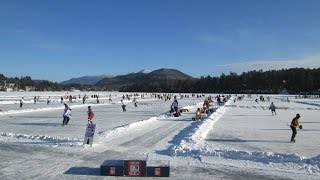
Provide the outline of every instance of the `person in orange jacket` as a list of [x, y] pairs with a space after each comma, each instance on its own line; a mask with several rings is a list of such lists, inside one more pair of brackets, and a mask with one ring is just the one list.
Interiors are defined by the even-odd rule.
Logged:
[[301, 114], [296, 114], [296, 115], [291, 122], [291, 125], [290, 126], [292, 130], [291, 142], [295, 143], [293, 142], [295, 142], [295, 138], [297, 133], [297, 129], [295, 128], [299, 128], [302, 129], [302, 126], [299, 121], [300, 115]]

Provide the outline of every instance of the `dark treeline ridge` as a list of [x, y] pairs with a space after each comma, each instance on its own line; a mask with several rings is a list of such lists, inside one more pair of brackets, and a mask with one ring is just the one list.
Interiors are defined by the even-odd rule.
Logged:
[[45, 80], [32, 80], [30, 76], [22, 77], [19, 78], [17, 77], [10, 78], [6, 77], [2, 74], [0, 74], [0, 91], [4, 91], [8, 88], [10, 88], [15, 91], [21, 90], [42, 91], [65, 91], [63, 90], [69, 91], [73, 89], [90, 90], [99, 90], [99, 88], [95, 88], [95, 86], [91, 85], [71, 84], [73, 85], [62, 85], [56, 82], [52, 82]]
[[128, 86], [123, 87], [119, 90], [130, 92], [152, 92], [150, 91], [164, 92], [208, 93], [280, 93], [284, 90], [291, 94], [297, 94], [301, 92], [309, 92], [311, 93], [316, 90], [320, 89], [320, 68], [316, 69], [293, 68], [291, 69], [274, 70], [264, 71], [261, 70], [257, 71], [255, 70], [242, 73], [241, 75], [231, 72], [227, 75], [223, 74], [219, 77], [213, 77], [209, 76], [194, 80], [181, 80], [168, 83], [159, 83], [155, 82], [146, 84], [144, 83], [138, 83]]
[[5, 90], [8, 88], [10, 88], [14, 90], [25, 90], [29, 88], [27, 87], [31, 87], [33, 91], [34, 90], [42, 91], [45, 90], [50, 90], [57, 91], [62, 89], [58, 83], [54, 83], [44, 80], [32, 80], [30, 76], [22, 77], [19, 78], [17, 77], [10, 78], [6, 77], [2, 74], [0, 74], [0, 90], [4, 91]]
[[[320, 89], [320, 68], [316, 69], [294, 68], [290, 69], [275, 70], [263, 71], [261, 70], [257, 71], [255, 70], [242, 73], [241, 76], [231, 71], [228, 75], [223, 74], [219, 77], [203, 76], [198, 79], [192, 79], [182, 80], [141, 83], [135, 83], [122, 86], [118, 89], [113, 89], [124, 92], [157, 92], [180, 93], [279, 93], [284, 90], [285, 90], [291, 94], [297, 94], [301, 92], [307, 92], [312, 93], [312, 92]], [[7, 78], [2, 74], [0, 74], [0, 90], [4, 90], [5, 87], [9, 87], [18, 90], [26, 90], [28, 87], [35, 91], [69, 91], [73, 89], [78, 89], [84, 91], [101, 91], [105, 90], [105, 87], [90, 85], [73, 84], [67, 85], [63, 85], [56, 82], [52, 82], [45, 80], [32, 80], [30, 76], [22, 77]]]

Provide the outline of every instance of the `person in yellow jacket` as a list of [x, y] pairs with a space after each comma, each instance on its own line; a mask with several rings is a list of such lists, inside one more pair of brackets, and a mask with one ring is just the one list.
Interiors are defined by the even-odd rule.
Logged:
[[199, 107], [196, 112], [196, 119], [202, 119], [203, 113], [201, 109]]
[[300, 125], [299, 118], [300, 118], [300, 114], [296, 114], [296, 115], [291, 122], [291, 125], [290, 126], [292, 130], [291, 142], [295, 143], [293, 142], [295, 142], [295, 138], [297, 133], [297, 129], [295, 128], [299, 128], [302, 129], [302, 125]]
[[205, 118], [205, 111], [203, 109], [199, 108], [196, 110], [196, 116], [193, 118], [191, 119], [196, 120], [203, 120], [201, 119]]

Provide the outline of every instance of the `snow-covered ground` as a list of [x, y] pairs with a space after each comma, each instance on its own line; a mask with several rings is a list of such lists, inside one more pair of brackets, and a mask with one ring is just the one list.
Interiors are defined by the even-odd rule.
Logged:
[[[100, 103], [96, 104], [95, 98], [89, 98], [86, 104], [82, 104], [82, 99], [77, 99], [70, 103], [72, 118], [68, 126], [61, 126], [62, 120], [63, 106], [60, 102], [60, 97], [67, 95], [67, 92], [0, 92], [0, 179], [132, 179], [128, 177], [115, 177], [99, 176], [100, 165], [106, 160], [144, 159], [148, 161], [170, 162], [170, 177], [165, 179], [320, 179], [320, 118], [320, 99], [297, 99], [289, 95], [290, 102], [286, 102], [288, 96], [278, 95], [264, 95], [271, 97], [270, 102], [255, 102], [256, 94], [250, 98], [246, 97], [240, 101], [233, 101], [234, 96], [223, 106], [219, 107], [212, 115], [202, 121], [192, 121], [196, 108], [202, 106], [204, 98], [178, 98], [179, 106], [189, 110], [178, 117], [170, 117], [166, 114], [172, 102], [156, 99], [149, 94], [141, 93], [145, 98], [138, 98], [139, 106], [135, 108], [132, 102], [127, 100], [127, 112], [122, 112], [120, 100], [125, 93], [109, 92], [86, 92], [90, 96], [94, 94], [100, 95]], [[95, 141], [92, 147], [83, 144], [84, 136], [87, 122], [87, 105], [92, 105], [95, 116], [94, 121], [97, 125]], [[290, 143], [291, 130], [288, 125], [296, 113], [300, 113], [303, 129], [298, 131], [295, 143]], [[268, 107], [272, 100], [278, 108], [277, 115], [272, 115]], [[23, 96], [26, 102], [23, 107], [19, 109], [19, 100]], [[32, 97], [40, 95], [40, 101], [34, 105]], [[84, 96], [84, 92], [69, 92], [68, 94]], [[46, 99], [51, 96], [51, 103], [47, 106]], [[107, 101], [110, 93], [112, 97], [112, 102]]]

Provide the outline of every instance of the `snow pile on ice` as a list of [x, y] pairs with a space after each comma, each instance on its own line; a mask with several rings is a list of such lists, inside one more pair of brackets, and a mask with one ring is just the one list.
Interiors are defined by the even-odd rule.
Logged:
[[99, 133], [99, 136], [105, 138], [109, 138], [116, 135], [128, 132], [129, 129], [133, 129], [138, 128], [142, 126], [144, 126], [153, 122], [157, 121], [157, 117], [152, 117], [152, 118], [145, 120], [140, 121], [133, 123], [125, 125], [124, 125], [117, 127], [110, 131], [104, 131]]
[[[6, 139], [11, 141], [12, 142], [14, 138], [16, 142], [29, 143], [34, 143], [38, 142], [41, 144], [47, 144], [56, 146], [59, 145], [64, 145], [71, 146], [82, 145], [83, 141], [83, 139], [73, 138], [62, 137], [56, 136], [56, 137], [44, 135], [35, 135], [19, 134], [2, 132], [0, 133], [1, 139], [1, 140], [5, 140]], [[30, 142], [26, 141], [28, 140], [32, 141]]]

